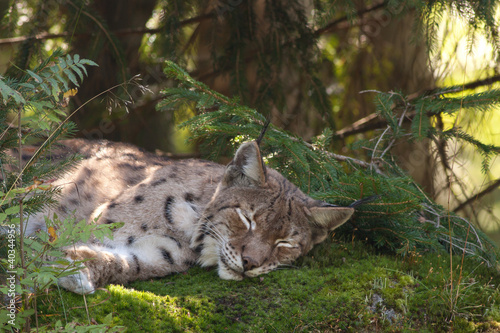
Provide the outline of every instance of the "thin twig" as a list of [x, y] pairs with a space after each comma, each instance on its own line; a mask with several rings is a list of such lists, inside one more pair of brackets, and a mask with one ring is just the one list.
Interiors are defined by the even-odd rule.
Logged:
[[372, 161], [371, 165], [375, 164], [373, 162], [373, 161], [377, 152], [377, 150], [378, 146], [383, 139], [387, 131], [388, 131], [392, 128], [389, 126], [388, 125], [382, 134], [381, 134], [376, 143], [373, 149], [372, 157]]
[[[486, 250], [475, 228], [472, 224], [471, 222], [466, 219], [459, 216], [453, 216], [453, 223], [457, 226], [462, 227], [464, 226], [454, 221], [456, 219], [457, 219], [462, 221], [472, 230], [479, 245], [474, 244], [469, 242], [469, 245], [477, 246], [478, 247], [482, 250]], [[431, 220], [425, 219], [426, 222], [433, 224], [438, 228], [442, 228], [446, 229], [446, 227], [440, 224], [440, 219], [443, 218], [450, 218], [450, 216], [448, 215], [442, 215], [437, 212], [432, 206], [425, 204], [423, 204], [425, 211], [433, 215], [434, 215], [437, 220], [437, 222]]]
[[[396, 141], [396, 137], [394, 137], [383, 151], [378, 158], [376, 155], [378, 146], [382, 141], [387, 131], [388, 131], [392, 128], [389, 124], [384, 131], [380, 136], [377, 141], [373, 149], [372, 157], [371, 162], [371, 169], [374, 164], [375, 159], [383, 161], [383, 157], [392, 147]], [[399, 96], [403, 101], [406, 106], [398, 122], [398, 128], [401, 128], [402, 124], [407, 112], [410, 105], [411, 104], [407, 103], [403, 95], [396, 93], [391, 93]], [[375, 90], [366, 90], [359, 93], [374, 92], [379, 92]], [[398, 133], [394, 133], [395, 136]]]
[[[481, 248], [483, 250], [485, 250], [485, 248], [478, 234], [477, 233], [476, 229], [471, 222], [464, 218], [459, 216], [455, 216], [455, 218], [461, 220], [467, 224], [468, 225], [468, 229], [471, 229], [476, 237], [476, 239], [479, 245], [476, 245], [477, 246]], [[456, 225], [461, 226], [461, 225], [455, 222], [453, 223]], [[475, 245], [475, 244], [469, 242], [469, 244], [471, 244]]]
[[387, 125], [387, 121], [379, 117], [376, 113], [373, 113], [356, 121], [350, 125], [342, 129], [335, 132], [334, 135], [336, 137], [342, 139], [355, 134], [362, 133], [380, 128]]
[[[73, 34], [73, 32], [64, 32], [55, 34], [47, 33], [41, 33], [36, 35], [30, 36], [24, 36], [0, 39], [0, 45], [13, 44], [21, 43], [30, 40], [46, 40], [59, 38], [72, 37], [91, 37], [94, 33], [85, 33]], [[110, 31], [113, 35], [120, 36], [124, 36], [138, 34], [153, 34], [160, 33], [166, 29], [162, 27], [160, 28], [149, 29], [147, 28], [131, 28], [115, 30]], [[211, 13], [206, 14], [187, 19], [179, 22], [178, 26], [182, 27], [188, 25], [201, 22], [202, 21], [209, 18], [214, 17], [215, 13], [211, 12]]]
[[480, 198], [496, 189], [496, 188], [500, 187], [500, 179], [498, 179], [492, 183], [485, 189], [475, 194], [470, 197], [465, 201], [457, 206], [457, 207], [453, 209], [453, 212], [457, 212], [463, 209], [467, 206], [469, 205]]
[[[24, 234], [25, 230], [23, 216], [24, 218], [23, 205], [23, 200], [22, 197], [19, 201], [19, 205], [20, 209], [19, 213], [20, 227], [19, 243], [20, 249], [20, 255], [21, 267], [23, 270], [23, 280], [26, 279], [25, 261], [24, 252]], [[19, 170], [19, 174], [17, 180], [13, 184], [13, 187], [16, 183], [20, 189], [23, 185], [22, 176], [23, 172], [22, 161], [22, 125], [21, 127], [23, 105], [18, 108], [18, 136]], [[27, 293], [23, 293], [24, 306], [25, 310], [29, 309], [29, 301]], [[28, 332], [30, 331], [30, 320], [28, 317], [25, 324], [25, 331]]]
[[473, 256], [476, 256], [484, 261], [488, 267], [490, 267], [492, 266], [489, 260], [481, 256], [476, 253], [472, 252], [469, 250], [465, 250], [465, 248], [463, 248], [453, 243], [453, 241], [457, 241], [459, 240], [453, 237], [452, 236], [452, 241], [449, 240], [445, 238], [440, 238], [439, 240], [443, 241], [451, 245], [450, 248], [456, 247], [460, 249]]
[[[331, 33], [334, 28], [342, 23], [352, 20], [352, 16], [348, 16], [346, 15], [329, 23], [323, 27], [317, 30], [312, 34], [316, 37], [318, 37], [326, 33]], [[368, 8], [362, 9], [357, 11], [355, 15], [361, 18], [366, 14], [383, 8], [387, 5], [387, 1], [383, 1], [383, 2], [372, 6]]]

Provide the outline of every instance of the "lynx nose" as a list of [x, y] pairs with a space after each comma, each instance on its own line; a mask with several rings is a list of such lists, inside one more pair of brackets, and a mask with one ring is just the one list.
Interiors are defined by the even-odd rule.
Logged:
[[251, 257], [245, 256], [242, 258], [243, 260], [244, 271], [248, 271], [258, 267], [259, 265], [256, 260], [255, 260]]

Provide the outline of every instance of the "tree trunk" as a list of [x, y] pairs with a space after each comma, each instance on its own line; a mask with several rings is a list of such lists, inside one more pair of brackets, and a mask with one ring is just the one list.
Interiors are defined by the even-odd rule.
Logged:
[[[137, 74], [142, 73], [142, 85], [154, 84], [163, 81], [163, 75], [160, 68], [147, 68], [140, 60], [140, 50], [143, 34], [127, 34], [114, 36], [111, 32], [119, 30], [143, 28], [151, 17], [157, 1], [151, 0], [135, 1], [131, 0], [92, 1], [90, 7], [82, 7], [80, 23], [77, 29], [82, 32], [94, 34], [90, 37], [76, 37], [71, 45], [73, 52], [97, 62], [99, 68], [89, 68], [89, 76], [81, 87], [77, 95], [76, 101], [80, 105], [109, 88], [124, 82]], [[168, 136], [165, 132], [170, 131], [171, 122], [165, 119], [170, 116], [156, 112], [154, 101], [142, 101], [138, 104], [131, 104], [126, 111], [122, 103], [114, 104], [113, 101], [131, 100], [137, 101], [142, 94], [139, 88], [133, 85], [129, 85], [123, 89], [116, 89], [86, 105], [83, 110], [75, 114], [73, 119], [82, 130], [80, 136], [93, 139], [107, 138], [116, 141], [133, 142], [146, 148], [152, 150], [156, 148], [168, 148]]]
[[[414, 20], [414, 15], [410, 13], [401, 18], [396, 18], [395, 13], [390, 10], [384, 10], [370, 17], [364, 22], [359, 37], [359, 43], [361, 47], [354, 60], [349, 66], [347, 92], [341, 109], [346, 113], [341, 115], [346, 126], [363, 117], [375, 112], [373, 101], [373, 93], [359, 94], [365, 90], [392, 91], [408, 94], [425, 90], [435, 86], [433, 75], [428, 64], [428, 50], [424, 39], [415, 41]], [[401, 163], [400, 165], [430, 194], [434, 195], [434, 177], [435, 163], [431, 153], [429, 139], [417, 142], [410, 142], [406, 140], [397, 143], [393, 151]]]

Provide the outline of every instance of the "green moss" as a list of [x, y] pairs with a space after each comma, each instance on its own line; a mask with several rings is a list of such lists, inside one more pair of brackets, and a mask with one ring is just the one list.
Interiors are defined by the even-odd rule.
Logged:
[[143, 331], [152, 332], [273, 332], [348, 331], [353, 332], [378, 330], [391, 332], [417, 330], [423, 332], [446, 331], [451, 328], [458, 332], [491, 331], [499, 327], [500, 311], [499, 274], [474, 262], [464, 261], [460, 278], [460, 257], [453, 257], [453, 274], [451, 278], [449, 256], [434, 254], [418, 255], [411, 259], [378, 254], [370, 247], [359, 242], [350, 244], [328, 243], [319, 247], [298, 263], [298, 269], [279, 270], [268, 275], [242, 281], [225, 281], [218, 278], [215, 270], [208, 270], [197, 267], [185, 273], [149, 281], [136, 282], [126, 287], [112, 286], [86, 297], [88, 312], [84, 307], [84, 297], [65, 292], [54, 292], [40, 298], [40, 322], [51, 326], [58, 320], [71, 320], [82, 323], [95, 322], [102, 324], [111, 313], [113, 325], [125, 326], [129, 332]]

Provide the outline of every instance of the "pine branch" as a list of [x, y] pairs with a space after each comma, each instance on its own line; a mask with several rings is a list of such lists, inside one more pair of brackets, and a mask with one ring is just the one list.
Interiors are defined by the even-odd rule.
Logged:
[[452, 212], [457, 212], [463, 209], [467, 206], [489, 193], [493, 191], [497, 188], [500, 187], [500, 179], [498, 179], [492, 183], [485, 189], [475, 194], [470, 197], [465, 201], [452, 210], [454, 211]]
[[[461, 86], [454, 87], [447, 90], [444, 88], [435, 88], [414, 93], [408, 95], [407, 101], [409, 102], [428, 96], [436, 97], [445, 94], [461, 92], [463, 91], [476, 89], [482, 87], [491, 85], [500, 81], [500, 75], [496, 75], [487, 78], [474, 81], [464, 84]], [[338, 138], [343, 139], [349, 136], [380, 128], [388, 124], [387, 120], [379, 117], [375, 112], [358, 120], [352, 124], [343, 128], [343, 129], [336, 131], [333, 135]], [[407, 112], [407, 118], [413, 118], [415, 115], [415, 111]], [[428, 116], [436, 115], [436, 113], [427, 113]], [[394, 105], [393, 110], [398, 106], [400, 105]], [[405, 120], [409, 122], [409, 119]]]
[[[500, 75], [495, 75], [484, 79], [480, 79], [454, 88], [449, 90], [441, 91], [434, 93], [434, 95], [439, 95], [449, 93], [453, 93], [460, 92], [468, 90], [472, 90], [480, 87], [487, 86], [491, 85], [495, 83], [500, 82]], [[439, 89], [435, 89], [433, 90], [437, 90]]]
[[[323, 153], [330, 157], [331, 157], [338, 161], [345, 162], [349, 162], [362, 167], [366, 169], [371, 168], [375, 169], [376, 173], [383, 175], [383, 172], [379, 169], [375, 163], [367, 163], [367, 162], [350, 157], [342, 155], [336, 154], [332, 152], [322, 149], [321, 149]], [[292, 136], [288, 136], [288, 139], [293, 140], [291, 141], [299, 142], [303, 144], [307, 147], [312, 150], [318, 150], [318, 148], [314, 145], [309, 143], [302, 140], [300, 140]]]

